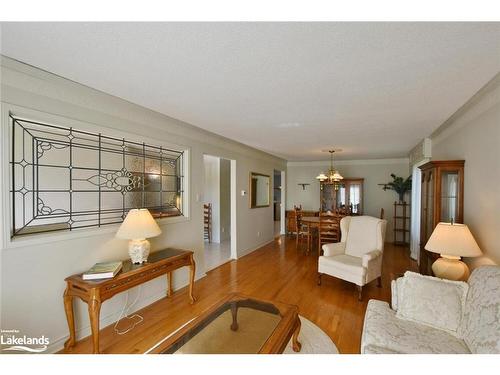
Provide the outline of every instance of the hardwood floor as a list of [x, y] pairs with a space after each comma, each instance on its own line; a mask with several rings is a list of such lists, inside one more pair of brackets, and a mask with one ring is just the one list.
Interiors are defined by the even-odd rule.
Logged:
[[[171, 298], [164, 298], [141, 310], [144, 321], [127, 334], [120, 336], [114, 333], [113, 324], [101, 330], [100, 339], [100, 348], [102, 353], [142, 353], [187, 321], [198, 315], [228, 293], [237, 292], [263, 299], [274, 300], [298, 306], [300, 314], [321, 327], [333, 340], [341, 353], [359, 353], [363, 321], [368, 299], [390, 300], [390, 281], [393, 276], [406, 270], [416, 270], [416, 263], [409, 258], [408, 249], [387, 243], [384, 252], [382, 287], [378, 288], [375, 281], [363, 288], [363, 302], [358, 301], [355, 285], [332, 277], [323, 276], [322, 285], [317, 286], [317, 253], [313, 252], [306, 256], [303, 248], [296, 249], [294, 239], [282, 237], [242, 258], [225, 264], [207, 273], [207, 276], [195, 283], [195, 294], [197, 302], [190, 306], [186, 288], [176, 291]], [[87, 337], [76, 344], [70, 353], [91, 353], [91, 340]]]

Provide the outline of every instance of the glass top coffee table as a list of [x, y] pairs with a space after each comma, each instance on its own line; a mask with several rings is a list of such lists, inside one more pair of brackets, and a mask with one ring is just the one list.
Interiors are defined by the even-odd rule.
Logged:
[[258, 353], [265, 354], [282, 353], [292, 338], [292, 349], [297, 352], [301, 350], [301, 345], [298, 341], [298, 336], [300, 329], [300, 322], [297, 306], [280, 303], [260, 300], [240, 294], [231, 294], [226, 297], [155, 346], [149, 353], [166, 354], [254, 354]]

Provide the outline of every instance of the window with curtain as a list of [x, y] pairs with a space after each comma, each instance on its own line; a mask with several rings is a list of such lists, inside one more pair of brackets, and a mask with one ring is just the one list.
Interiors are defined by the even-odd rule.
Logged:
[[351, 185], [349, 191], [349, 198], [350, 202], [349, 202], [352, 208], [352, 212], [354, 213], [358, 213], [359, 209], [360, 197], [360, 189], [361, 189], [360, 185]]

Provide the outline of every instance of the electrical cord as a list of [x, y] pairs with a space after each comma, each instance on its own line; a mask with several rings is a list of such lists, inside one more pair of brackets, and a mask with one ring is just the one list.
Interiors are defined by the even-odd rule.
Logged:
[[[143, 322], [144, 318], [138, 314], [134, 314], [131, 316], [128, 315], [132, 308], [137, 302], [141, 293], [142, 285], [140, 285], [138, 290], [137, 295], [133, 303], [127, 308], [129, 297], [130, 290], [127, 292], [126, 299], [124, 306], [120, 314], [119, 318], [114, 325], [114, 329], [115, 333], [119, 335], [123, 335], [129, 332], [135, 328], [139, 324]], [[136, 318], [136, 317], [140, 319], [136, 322], [134, 322], [132, 326], [131, 326], [125, 330], [120, 331], [117, 327], [120, 321], [125, 318], [129, 320]]]

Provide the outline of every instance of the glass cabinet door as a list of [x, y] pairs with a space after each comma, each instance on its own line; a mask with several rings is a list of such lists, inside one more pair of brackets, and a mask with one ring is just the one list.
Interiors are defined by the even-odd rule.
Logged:
[[459, 182], [458, 180], [459, 176], [458, 171], [441, 171], [441, 194], [440, 198], [441, 200], [440, 204], [441, 208], [440, 213], [440, 222], [446, 222], [457, 221], [457, 216], [459, 208]]
[[426, 190], [427, 194], [426, 201], [427, 199], [426, 206], [427, 210], [426, 211], [426, 229], [425, 231], [426, 235], [424, 239], [426, 243], [433, 231], [434, 227], [434, 186], [433, 188], [434, 182], [434, 172], [429, 170], [426, 180]]
[[334, 200], [334, 195], [335, 193], [333, 184], [323, 183], [321, 185], [321, 192], [320, 190], [321, 198], [321, 211], [325, 212], [333, 209], [335, 203]]
[[427, 228], [428, 208], [428, 203], [427, 194], [428, 196], [427, 187], [427, 176], [425, 172], [423, 172], [421, 178], [421, 218], [420, 216], [421, 233], [422, 239], [421, 237], [421, 242], [425, 241], [426, 236], [425, 233]]
[[433, 231], [438, 222], [452, 222], [463, 223], [463, 200], [464, 168], [465, 160], [438, 160], [436, 161], [430, 161], [419, 167], [422, 171], [421, 188], [421, 203], [420, 250], [419, 269], [422, 274], [432, 275], [431, 265], [440, 255], [425, 250], [425, 246]]
[[334, 208], [344, 208], [346, 204], [346, 187], [344, 183], [340, 183], [336, 192], [336, 207]]

